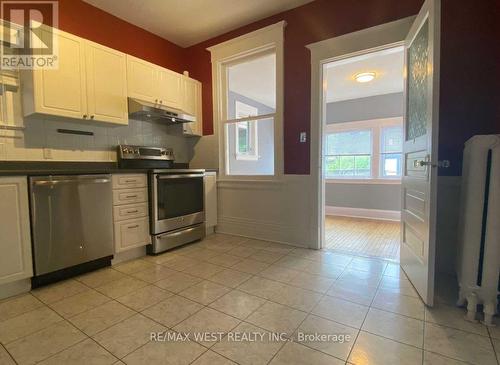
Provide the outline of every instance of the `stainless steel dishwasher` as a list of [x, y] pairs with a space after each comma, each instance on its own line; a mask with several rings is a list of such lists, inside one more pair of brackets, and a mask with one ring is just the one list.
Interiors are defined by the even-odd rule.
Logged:
[[42, 285], [46, 283], [87, 271], [81, 264], [87, 263], [92, 266], [106, 266], [96, 264], [101, 259], [107, 261], [108, 266], [113, 254], [112, 188], [111, 183], [111, 176], [107, 174], [95, 174], [97, 175], [40, 176], [30, 177], [30, 190], [31, 218], [33, 237], [33, 248], [35, 279], [44, 277], [48, 280], [33, 281], [33, 286]]

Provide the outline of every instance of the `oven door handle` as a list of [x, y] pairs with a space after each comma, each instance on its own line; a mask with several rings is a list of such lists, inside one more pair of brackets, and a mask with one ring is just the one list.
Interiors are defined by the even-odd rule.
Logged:
[[197, 226], [188, 228], [182, 228], [178, 230], [172, 232], [164, 233], [166, 234], [161, 234], [157, 236], [160, 239], [162, 239], [166, 237], [173, 237], [188, 233], [189, 233], [196, 230], [200, 228], [198, 224]]
[[202, 174], [181, 174], [169, 175], [165, 175], [161, 174], [163, 175], [156, 175], [157, 179], [164, 180], [162, 179], [167, 179], [186, 178], [202, 178], [205, 176]]

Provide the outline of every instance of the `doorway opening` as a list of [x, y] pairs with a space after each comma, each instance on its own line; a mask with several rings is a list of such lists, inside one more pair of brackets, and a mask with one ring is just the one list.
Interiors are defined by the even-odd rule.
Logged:
[[400, 246], [401, 184], [403, 157], [403, 119], [404, 107], [403, 86], [404, 47], [394, 44], [385, 48], [359, 53], [323, 64], [323, 140], [322, 159], [324, 187], [324, 248], [354, 255], [373, 257], [399, 262]]

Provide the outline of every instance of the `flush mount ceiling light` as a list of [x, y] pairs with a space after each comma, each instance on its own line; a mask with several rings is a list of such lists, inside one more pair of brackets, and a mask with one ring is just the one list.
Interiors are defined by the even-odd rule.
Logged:
[[364, 83], [372, 81], [375, 77], [376, 76], [375, 72], [362, 72], [364, 73], [359, 73], [354, 76], [354, 78], [357, 82]]

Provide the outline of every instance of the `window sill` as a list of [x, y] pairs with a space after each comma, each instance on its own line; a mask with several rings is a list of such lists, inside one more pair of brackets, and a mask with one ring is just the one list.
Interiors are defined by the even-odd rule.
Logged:
[[236, 160], [240, 161], [258, 161], [260, 157], [261, 156], [256, 156], [240, 155], [236, 155], [235, 158]]
[[325, 183], [330, 184], [370, 184], [385, 185], [383, 184], [392, 185], [400, 185], [401, 183], [401, 179], [373, 179], [369, 178], [363, 179], [354, 179], [344, 178], [346, 179], [325, 178]]

